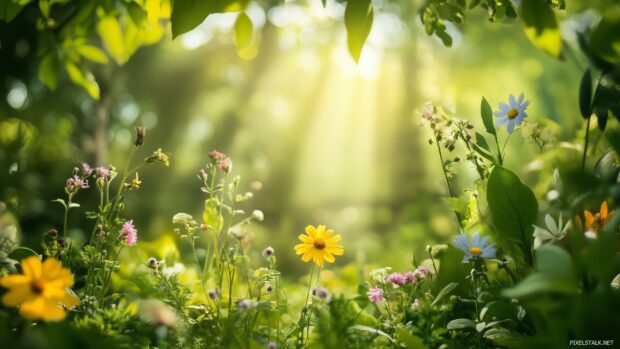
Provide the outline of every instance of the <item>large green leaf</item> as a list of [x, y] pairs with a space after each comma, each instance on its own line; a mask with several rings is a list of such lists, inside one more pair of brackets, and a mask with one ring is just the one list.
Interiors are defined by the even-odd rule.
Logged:
[[0, 2], [0, 19], [6, 22], [10, 22], [12, 20], [20, 13], [24, 6], [24, 4], [14, 2], [10, 0], [4, 0]]
[[609, 62], [616, 64], [620, 63], [620, 8], [614, 7], [613, 9], [606, 11], [600, 23], [593, 31], [590, 37], [590, 47], [598, 56]]
[[485, 129], [489, 134], [496, 135], [496, 132], [493, 120], [492, 111], [492, 109], [490, 105], [487, 100], [483, 97], [481, 101], [481, 116]]
[[371, 30], [373, 21], [373, 8], [370, 0], [348, 0], [345, 12], [345, 25], [347, 32], [347, 39], [349, 51], [356, 63], [360, 61], [359, 60], [363, 46]]
[[521, 5], [521, 14], [525, 27], [526, 34], [533, 44], [545, 52], [555, 57], [560, 57], [562, 42], [558, 22], [553, 11], [549, 6], [546, 1], [540, 0], [522, 0]]
[[173, 6], [171, 17], [171, 23], [173, 38], [174, 38], [193, 29], [202, 23], [208, 15], [215, 13], [230, 12], [243, 10], [249, 1], [247, 0], [175, 0]]
[[100, 19], [97, 25], [97, 30], [105, 46], [109, 53], [116, 62], [121, 65], [125, 63], [127, 59], [125, 43], [120, 23], [114, 16], [107, 16]]
[[536, 266], [537, 272], [530, 275], [520, 283], [514, 287], [504, 291], [502, 295], [513, 298], [519, 298], [531, 296], [537, 294], [551, 292], [573, 294], [576, 290], [575, 277], [571, 257], [565, 250], [557, 246], [550, 244], [546, 244], [537, 249], [536, 254]]
[[495, 166], [489, 178], [487, 188], [487, 199], [495, 228], [495, 237], [499, 244], [506, 250], [523, 258], [527, 264], [532, 265], [532, 257], [533, 225], [536, 221], [538, 210], [538, 204], [534, 194], [514, 173], [500, 166]]

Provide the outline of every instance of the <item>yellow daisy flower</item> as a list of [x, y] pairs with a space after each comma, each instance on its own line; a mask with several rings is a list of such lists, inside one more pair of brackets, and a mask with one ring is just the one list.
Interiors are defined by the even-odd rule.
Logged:
[[33, 320], [58, 321], [66, 318], [66, 313], [62, 306], [70, 309], [76, 306], [79, 301], [78, 297], [67, 292], [67, 288], [73, 286], [74, 280], [69, 269], [63, 268], [60, 262], [53, 258], [48, 258], [43, 262], [35, 255], [22, 260], [20, 264], [23, 270], [23, 274], [8, 275], [0, 278], [0, 286], [10, 289], [2, 296], [2, 304], [11, 307], [19, 307], [19, 314], [26, 319]]
[[325, 225], [320, 225], [316, 228], [309, 224], [305, 229], [307, 235], [301, 233], [298, 238], [302, 243], [295, 246], [294, 248], [297, 255], [302, 255], [301, 259], [305, 262], [313, 260], [316, 265], [322, 266], [324, 262], [334, 263], [335, 259], [334, 255], [339, 256], [343, 255], [344, 251], [343, 246], [337, 244], [341, 239], [341, 235], [332, 236], [334, 232], [332, 229], [326, 230]]

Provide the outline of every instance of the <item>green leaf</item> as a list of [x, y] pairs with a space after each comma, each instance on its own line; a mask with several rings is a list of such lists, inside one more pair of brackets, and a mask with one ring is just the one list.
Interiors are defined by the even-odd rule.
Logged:
[[380, 335], [386, 338], [391, 342], [395, 344], [396, 344], [396, 341], [390, 336], [386, 333], [378, 329], [363, 325], [356, 325], [349, 327], [349, 330], [358, 330]]
[[459, 284], [455, 282], [451, 282], [439, 291], [437, 295], [431, 304], [432, 306], [436, 304], [445, 296], [454, 290], [458, 285]]
[[96, 63], [105, 64], [108, 62], [108, 58], [104, 52], [100, 49], [94, 46], [87, 45], [77, 46], [77, 52], [82, 56], [87, 59]]
[[403, 344], [404, 344], [405, 348], [410, 349], [427, 349], [428, 347], [426, 346], [421, 338], [409, 332], [403, 328], [398, 328], [397, 333], [397, 340]]
[[238, 50], [244, 47], [251, 41], [253, 32], [253, 24], [251, 20], [245, 12], [241, 12], [238, 16], [234, 26], [235, 30], [235, 40]]
[[484, 149], [488, 151], [490, 151], [490, 148], [486, 140], [483, 135], [478, 132], [475, 132], [475, 136], [477, 145]]
[[553, 11], [549, 6], [546, 1], [538, 0], [522, 0], [521, 5], [521, 16], [525, 25], [525, 33], [533, 44], [543, 51], [555, 57], [560, 57], [562, 42], [559, 28], [557, 20]]
[[100, 96], [100, 92], [99, 87], [93, 76], [89, 71], [83, 70], [79, 68], [74, 64], [70, 62], [65, 62], [65, 67], [70, 79], [76, 84], [84, 88], [92, 98], [98, 100]]
[[462, 329], [471, 328], [475, 328], [476, 325], [474, 321], [470, 319], [462, 318], [458, 318], [460, 319], [455, 319], [450, 321], [447, 325], [447, 329], [450, 330]]
[[147, 14], [145, 10], [137, 3], [134, 1], [127, 4], [126, 5], [127, 11], [131, 19], [134, 23], [135, 25], [139, 27], [143, 26], [147, 19]]
[[21, 11], [24, 7], [24, 4], [18, 3], [20, 4], [14, 2], [10, 0], [5, 0], [0, 2], [0, 19], [8, 23], [14, 19]]
[[592, 113], [591, 107], [592, 101], [592, 83], [591, 70], [587, 69], [584, 73], [581, 80], [579, 90], [579, 105], [581, 114], [584, 119], [586, 119], [590, 117]]
[[534, 193], [512, 172], [500, 166], [495, 166], [489, 178], [487, 186], [487, 200], [495, 228], [495, 237], [499, 244], [506, 250], [521, 256], [529, 266], [533, 263], [532, 257], [533, 225], [536, 221], [538, 212], [538, 204]]
[[60, 204], [64, 207], [67, 208], [67, 204], [66, 204], [65, 200], [59, 198], [59, 199], [52, 200], [52, 202], [56, 202]]
[[473, 143], [471, 143], [471, 145], [476, 152], [480, 155], [493, 163], [497, 162], [496, 161], [492, 155], [488, 152], [479, 147], [477, 144]]
[[38, 77], [46, 86], [52, 90], [56, 89], [58, 85], [59, 78], [62, 67], [59, 57], [55, 50], [45, 55], [40, 64], [38, 71]]
[[496, 132], [493, 120], [492, 111], [491, 107], [487, 100], [483, 97], [481, 101], [481, 116], [485, 129], [489, 134], [496, 135]]
[[97, 25], [97, 30], [107, 50], [114, 60], [120, 65], [124, 64], [126, 62], [125, 47], [122, 30], [120, 24], [116, 18], [112, 16], [108, 16], [100, 19]]
[[193, 29], [202, 23], [209, 14], [216, 13], [231, 12], [243, 10], [246, 6], [249, 0], [241, 0], [237, 1], [233, 0], [174, 0], [171, 16], [171, 23], [173, 38], [174, 38]]
[[611, 9], [606, 11], [605, 12], [601, 21], [593, 31], [590, 37], [590, 47], [595, 54], [607, 61], [614, 64], [620, 63], [620, 9], [616, 6]]
[[349, 51], [356, 63], [358, 63], [363, 46], [371, 30], [373, 21], [373, 8], [370, 0], [348, 0], [344, 16], [346, 31], [347, 29], [347, 39]]
[[17, 247], [11, 251], [8, 256], [8, 258], [20, 261], [28, 257], [33, 256], [38, 256], [37, 252], [29, 248], [25, 247]]
[[224, 221], [222, 215], [218, 213], [217, 204], [217, 199], [206, 199], [205, 202], [205, 208], [203, 212], [203, 219], [204, 223], [213, 228], [213, 229], [217, 234], [223, 227], [223, 223]]
[[514, 298], [519, 298], [526, 297], [542, 293], [552, 292], [556, 293], [571, 294], [577, 291], [571, 257], [565, 250], [557, 246], [550, 244], [546, 244], [537, 249], [536, 254], [536, 267], [538, 272], [530, 275], [520, 283], [514, 287], [503, 291], [502, 294], [507, 297]]

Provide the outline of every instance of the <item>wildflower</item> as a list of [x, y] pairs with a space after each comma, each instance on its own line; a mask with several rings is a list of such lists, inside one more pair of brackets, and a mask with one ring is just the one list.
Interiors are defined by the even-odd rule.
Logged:
[[405, 284], [407, 280], [405, 275], [396, 272], [391, 274], [387, 277], [387, 281], [393, 285], [396, 288]]
[[426, 278], [427, 276], [431, 274], [431, 270], [429, 268], [424, 266], [421, 266], [415, 269], [417, 270], [414, 271], [414, 275], [419, 278], [422, 279]]
[[198, 174], [199, 179], [206, 180], [207, 176], [207, 174], [204, 169], [200, 169], [200, 170]]
[[277, 349], [278, 347], [276, 343], [274, 342], [269, 342], [267, 346], [267, 349]]
[[146, 160], [147, 163], [155, 162], [159, 162], [163, 164], [164, 166], [169, 167], [170, 165], [170, 156], [167, 154], [163, 152], [161, 148], [159, 148], [155, 151], [154, 151], [152, 155], [148, 158]]
[[[601, 231], [602, 231], [609, 220], [610, 220], [614, 213], [614, 211], [608, 213], [608, 206], [606, 201], [603, 201], [599, 213], [593, 214], [587, 210], [584, 211], [585, 225], [586, 230], [585, 235], [589, 238], [596, 238]], [[576, 215], [576, 220], [580, 227], [584, 227], [580, 217]]]
[[89, 184], [87, 179], [85, 179], [81, 178], [76, 175], [75, 175], [71, 178], [67, 179], [66, 184], [65, 190], [67, 194], [72, 195], [70, 194], [75, 194], [80, 189], [84, 189], [89, 188]]
[[55, 239], [58, 235], [58, 230], [54, 228], [52, 228], [48, 231], [48, 235], [52, 238]]
[[257, 221], [262, 222], [264, 219], [264, 215], [262, 211], [258, 210], [254, 210], [252, 213], [252, 218]]
[[422, 111], [422, 115], [424, 119], [430, 120], [434, 114], [434, 107], [431, 102], [426, 102], [423, 107]]
[[8, 275], [0, 278], [0, 285], [9, 289], [2, 297], [3, 304], [10, 307], [19, 307], [19, 312], [22, 317], [31, 320], [58, 321], [67, 317], [63, 306], [70, 309], [76, 306], [79, 300], [76, 296], [68, 293], [66, 289], [73, 286], [74, 280], [70, 270], [63, 268], [60, 262], [53, 258], [49, 258], [42, 262], [37, 256], [31, 256], [21, 261], [23, 274]]
[[240, 301], [237, 303], [238, 308], [242, 310], [247, 310], [252, 308], [255, 307], [256, 303], [255, 301], [249, 299], [245, 299]]
[[564, 226], [562, 216], [561, 214], [557, 223], [549, 214], [546, 214], [545, 219], [546, 229], [535, 225], [532, 225], [535, 229], [533, 234], [535, 238], [534, 243], [534, 248], [538, 248], [543, 242], [550, 241], [554, 241], [559, 240], [565, 237], [570, 226], [570, 222], [567, 222]]
[[334, 256], [340, 256], [344, 254], [344, 248], [336, 243], [341, 240], [341, 235], [336, 235], [332, 237], [334, 231], [330, 229], [328, 231], [324, 225], [320, 225], [316, 228], [309, 224], [305, 229], [306, 235], [301, 233], [298, 237], [302, 243], [295, 246], [294, 248], [297, 255], [302, 255], [301, 259], [305, 262], [313, 260], [316, 265], [322, 266], [324, 262], [334, 263], [335, 259]]
[[326, 300], [328, 303], [331, 298], [331, 296], [328, 289], [324, 287], [315, 287], [312, 291], [313, 296], [315, 296], [322, 300]]
[[273, 248], [270, 246], [269, 246], [262, 251], [262, 255], [265, 257], [269, 257], [273, 256], [275, 252]]
[[209, 160], [210, 158], [214, 164], [217, 164], [226, 158], [226, 155], [216, 150], [211, 151], [213, 152], [208, 153]]
[[93, 171], [92, 167], [87, 163], [82, 163], [82, 175], [85, 177], [87, 177], [91, 175]]
[[219, 288], [215, 288], [214, 290], [210, 290], [208, 293], [209, 298], [214, 299], [215, 299], [219, 298], [220, 294], [220, 292]]
[[463, 233], [457, 236], [452, 244], [455, 247], [459, 249], [465, 253], [462, 263], [467, 263], [472, 259], [479, 258], [490, 259], [495, 258], [495, 252], [494, 243], [487, 244], [490, 237], [486, 236], [481, 239], [478, 231], [474, 235], [472, 240], [469, 240], [467, 235]]
[[524, 112], [529, 105], [530, 101], [524, 101], [524, 95], [525, 94], [521, 93], [517, 101], [512, 93], [509, 97], [509, 105], [500, 101], [499, 105], [500, 111], [495, 112], [494, 115], [498, 118], [495, 125], [499, 126], [508, 123], [507, 129], [509, 133], [513, 133], [515, 125], [520, 125], [527, 116], [528, 115]]
[[95, 169], [96, 176], [102, 179], [109, 179], [111, 174], [109, 169], [100, 166]]
[[230, 172], [230, 171], [232, 168], [232, 160], [228, 157], [225, 158], [217, 164], [218, 169], [226, 173]]
[[137, 241], [137, 230], [134, 226], [133, 224], [133, 220], [127, 220], [129, 221], [125, 221], [120, 231], [120, 235], [121, 237], [128, 246], [134, 246]]
[[140, 301], [139, 306], [139, 310], [140, 316], [144, 322], [157, 324], [171, 327], [175, 325], [177, 321], [177, 316], [175, 311], [169, 306], [163, 302], [159, 300], [155, 299], [148, 299]]
[[370, 278], [376, 283], [382, 284], [385, 283], [388, 276], [392, 268], [388, 267], [377, 269], [370, 271]]
[[136, 134], [136, 138], [134, 144], [137, 146], [141, 146], [143, 143], [144, 138], [146, 130], [145, 131], [145, 127], [135, 127]]
[[374, 287], [369, 290], [367, 294], [369, 298], [370, 301], [375, 303], [378, 302], [384, 302], [385, 300], [382, 289], [377, 287]]
[[404, 274], [406, 284], [407, 283], [412, 283], [412, 284], [417, 282], [417, 277], [416, 277], [414, 272], [410, 271], [409, 271]]
[[420, 307], [421, 305], [419, 299], [416, 298], [412, 304], [412, 308], [415, 309], [421, 308]]

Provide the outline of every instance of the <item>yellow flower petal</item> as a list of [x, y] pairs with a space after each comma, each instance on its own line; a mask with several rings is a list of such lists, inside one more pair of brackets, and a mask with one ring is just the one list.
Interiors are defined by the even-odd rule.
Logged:
[[340, 256], [344, 254], [344, 249], [342, 246], [338, 245], [332, 245], [334, 246], [329, 246], [325, 249], [330, 253], [334, 255], [339, 256]]
[[9, 275], [5, 276], [0, 279], [0, 286], [2, 286], [6, 288], [11, 288], [25, 285], [29, 285], [32, 279], [29, 276], [18, 274], [14, 275]]
[[326, 239], [326, 243], [329, 244], [333, 244], [338, 242], [341, 241], [341, 235], [339, 234], [330, 238]]
[[305, 243], [311, 244], [313, 243], [313, 239], [309, 236], [302, 234], [301, 233], [298, 237], [299, 240]]
[[326, 228], [326, 226], [324, 225], [319, 225], [316, 230], [317, 230], [317, 236], [323, 236], [325, 232]]
[[323, 235], [323, 237], [327, 240], [333, 235], [334, 231], [335, 230], [329, 229], [328, 231], [327, 229]]
[[303, 262], [307, 262], [314, 258], [315, 252], [314, 250], [309, 250], [305, 252], [302, 257], [301, 256]]
[[64, 297], [61, 300], [61, 302], [66, 308], [71, 309], [75, 307], [79, 302], [79, 298], [76, 296], [71, 294], [65, 293]]
[[42, 277], [47, 280], [54, 280], [58, 277], [59, 273], [63, 270], [60, 262], [54, 258], [47, 258], [42, 264]]
[[316, 230], [314, 226], [310, 225], [308, 225], [305, 229], [306, 232], [309, 237], [314, 239], [316, 236]]
[[316, 265], [321, 266], [322, 266], [324, 261], [323, 260], [322, 255], [318, 253], [315, 253], [313, 257], [313, 260]]
[[20, 264], [23, 270], [24, 275], [28, 276], [34, 279], [38, 279], [41, 278], [42, 269], [41, 262], [39, 258], [35, 256], [31, 256], [22, 260]]
[[30, 284], [26, 285], [21, 285], [13, 288], [2, 296], [2, 303], [9, 307], [15, 307], [38, 296], [31, 292]]
[[45, 301], [44, 297], [38, 296], [30, 300], [21, 304], [19, 311], [20, 315], [26, 319], [32, 320], [43, 319], [43, 314], [45, 307]]
[[607, 217], [608, 213], [608, 209], [607, 202], [605, 201], [603, 201], [602, 205], [601, 203], [600, 214], [602, 220], [603, 220]]
[[329, 251], [325, 250], [324, 249], [323, 255], [324, 259], [328, 262], [330, 263], [334, 263], [335, 262], [335, 258]]
[[44, 304], [43, 314], [42, 318], [46, 321], [58, 321], [62, 320], [66, 317], [66, 313], [58, 303], [53, 300], [47, 299]]

